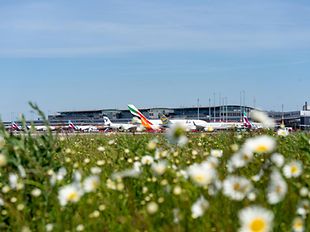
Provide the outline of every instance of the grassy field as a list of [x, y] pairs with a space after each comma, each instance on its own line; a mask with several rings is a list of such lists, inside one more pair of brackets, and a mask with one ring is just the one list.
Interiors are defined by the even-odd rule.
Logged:
[[136, 135], [116, 134], [55, 136], [50, 133], [33, 136], [30, 131], [20, 135], [11, 135], [2, 128], [0, 132], [0, 169], [1, 173], [0, 192], [0, 231], [239, 231], [293, 231], [306, 231], [310, 229], [309, 217], [310, 155], [309, 134], [296, 133], [283, 137], [269, 131], [259, 132], [229, 132], [213, 134], [182, 134], [184, 141], [180, 144], [170, 143], [164, 134], [146, 134]]

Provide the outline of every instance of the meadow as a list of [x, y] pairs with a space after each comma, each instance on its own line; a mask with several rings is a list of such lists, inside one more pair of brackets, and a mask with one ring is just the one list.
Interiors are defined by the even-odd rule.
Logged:
[[309, 197], [310, 175], [310, 135], [301, 132], [282, 135], [269, 130], [253, 132], [189, 133], [177, 128], [166, 134], [122, 134], [113, 133], [93, 135], [84, 134], [56, 135], [49, 132], [38, 134], [28, 131], [15, 135], [11, 134], [0, 127], [0, 231], [187, 231], [307, 231], [310, 227], [308, 214], [310, 209]]

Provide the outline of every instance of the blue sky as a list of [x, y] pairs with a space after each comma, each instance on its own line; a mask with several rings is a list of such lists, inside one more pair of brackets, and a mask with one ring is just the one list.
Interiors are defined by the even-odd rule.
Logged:
[[239, 104], [239, 92], [245, 90], [247, 104], [252, 105], [255, 96], [257, 106], [264, 109], [280, 110], [283, 102], [285, 111], [299, 109], [305, 101], [309, 101], [310, 77], [310, 1], [266, 0], [259, 1], [239, 0], [234, 1], [224, 0], [179, 1], [117, 0], [110, 1], [100, 0], [85, 1], [81, 0], [1, 0], [0, 5], [0, 73], [1, 84], [0, 99], [0, 114], [4, 120], [14, 119], [22, 112], [31, 117], [28, 101], [37, 102], [47, 114], [55, 111], [103, 108], [126, 108], [127, 103], [133, 103], [140, 107], [165, 106], [194, 106], [198, 97], [202, 105], [208, 105], [209, 99], [216, 93], [217, 103], [219, 94], [228, 98], [228, 103]]

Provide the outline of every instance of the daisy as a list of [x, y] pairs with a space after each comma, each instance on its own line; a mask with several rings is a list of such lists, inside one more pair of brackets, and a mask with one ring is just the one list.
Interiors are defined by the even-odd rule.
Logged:
[[266, 232], [271, 231], [272, 227], [272, 224], [274, 216], [272, 212], [272, 211], [266, 209], [259, 206], [250, 206], [243, 209], [239, 212], [239, 220], [241, 223], [241, 228], [238, 230], [241, 232]]
[[147, 208], [146, 208], [148, 213], [151, 214], [155, 214], [158, 210], [158, 204], [155, 202], [151, 202], [147, 204]]
[[296, 219], [295, 217], [292, 224], [292, 228], [293, 232], [304, 232], [305, 230], [304, 224], [304, 220], [300, 217], [296, 217]]
[[141, 158], [141, 163], [144, 165], [151, 165], [154, 161], [153, 157], [149, 156], [150, 155], [146, 155]]
[[273, 155], [272, 153], [271, 160], [278, 168], [282, 167], [285, 161], [285, 160], [283, 155], [278, 153], [274, 153]]
[[295, 177], [293, 178], [299, 177], [302, 173], [302, 165], [301, 161], [295, 160], [294, 160], [284, 166], [283, 169], [284, 176], [287, 178], [290, 178]]
[[280, 136], [285, 137], [289, 135], [289, 131], [285, 129], [280, 129], [277, 131], [277, 135]]
[[158, 163], [153, 163], [151, 167], [152, 171], [156, 174], [159, 175], [163, 175], [166, 170], [167, 166], [167, 162], [162, 160], [163, 161], [156, 162]]
[[273, 119], [268, 116], [265, 112], [254, 110], [253, 109], [250, 113], [252, 119], [261, 123], [264, 128], [273, 128], [275, 127], [275, 123]]
[[203, 215], [205, 211], [209, 206], [209, 204], [207, 200], [202, 196], [192, 205], [191, 209], [192, 215], [192, 216], [194, 219], [199, 217], [203, 216]]
[[210, 153], [211, 156], [219, 158], [223, 156], [223, 151], [218, 149], [212, 149]]
[[2, 167], [6, 165], [7, 164], [7, 160], [5, 155], [1, 153], [0, 154], [0, 167]]
[[252, 138], [247, 139], [243, 147], [246, 151], [253, 152], [261, 154], [262, 153], [267, 153], [271, 152], [275, 149], [276, 143], [274, 138], [269, 136], [263, 135], [264, 136], [259, 136]]
[[253, 188], [251, 183], [247, 178], [238, 176], [228, 176], [223, 182], [223, 194], [232, 199], [233, 200], [239, 201], [243, 200], [246, 196], [252, 189]]
[[189, 167], [187, 171], [188, 176], [190, 177], [193, 182], [199, 186], [205, 186], [211, 183], [213, 179], [214, 179], [216, 175], [216, 171], [213, 167], [212, 165], [207, 162], [204, 162], [200, 164], [194, 164]]
[[270, 178], [270, 182], [268, 187], [267, 198], [269, 203], [272, 204], [276, 204], [283, 200], [287, 192], [287, 184], [279, 172], [280, 171], [275, 170], [271, 172]]
[[83, 192], [78, 185], [74, 184], [71, 184], [61, 187], [58, 193], [58, 198], [61, 206], [65, 206], [68, 203], [77, 203], [83, 194]]
[[298, 203], [297, 210], [297, 214], [303, 217], [307, 217], [306, 216], [309, 212], [310, 208], [310, 204], [309, 200], [302, 200]]
[[95, 176], [90, 176], [86, 178], [83, 182], [83, 188], [85, 192], [91, 192], [95, 191], [98, 187], [100, 183], [99, 178], [100, 177], [93, 175]]
[[177, 145], [182, 147], [183, 146], [187, 144], [188, 140], [189, 139], [185, 136], [186, 132], [186, 128], [183, 124], [177, 123], [175, 123], [171, 125], [171, 127], [167, 130], [166, 135], [167, 138], [169, 142], [173, 144], [177, 144]]

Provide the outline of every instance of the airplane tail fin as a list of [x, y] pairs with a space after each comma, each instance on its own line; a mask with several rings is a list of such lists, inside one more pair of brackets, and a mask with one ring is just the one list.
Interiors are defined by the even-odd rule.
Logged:
[[106, 116], [104, 116], [103, 119], [104, 121], [104, 125], [111, 125], [112, 123], [108, 117]]
[[132, 114], [137, 117], [140, 118], [142, 125], [148, 129], [151, 129], [153, 124], [137, 109], [134, 105], [130, 104], [129, 103], [128, 108], [131, 113]]
[[68, 121], [69, 127], [70, 129], [77, 130], [76, 126], [73, 124], [71, 120]]
[[14, 130], [20, 130], [20, 127], [13, 121], [11, 124], [11, 129]]
[[244, 112], [243, 115], [243, 122], [244, 126], [248, 128], [252, 128], [252, 125], [250, 121], [248, 120], [246, 112]]

